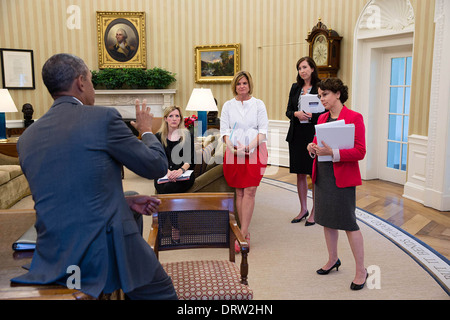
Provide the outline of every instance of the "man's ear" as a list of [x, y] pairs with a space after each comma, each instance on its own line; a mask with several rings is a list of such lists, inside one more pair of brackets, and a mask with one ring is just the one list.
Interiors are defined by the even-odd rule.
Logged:
[[74, 82], [73, 86], [74, 85], [76, 90], [82, 92], [80, 91], [84, 91], [83, 77], [84, 76], [80, 75], [74, 80]]

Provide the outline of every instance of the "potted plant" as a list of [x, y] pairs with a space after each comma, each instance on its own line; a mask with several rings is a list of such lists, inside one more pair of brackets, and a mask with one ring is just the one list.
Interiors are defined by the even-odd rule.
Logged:
[[92, 81], [95, 89], [105, 88], [108, 89], [163, 89], [168, 87], [168, 86], [176, 81], [175, 74], [163, 69], [155, 67], [156, 68], [150, 69], [125, 68], [119, 69], [104, 69], [97, 71], [92, 71]]
[[123, 77], [120, 69], [105, 69], [98, 71], [92, 71], [92, 81], [94, 88], [103, 87], [107, 89], [113, 89], [122, 88], [124, 81], [124, 77]]

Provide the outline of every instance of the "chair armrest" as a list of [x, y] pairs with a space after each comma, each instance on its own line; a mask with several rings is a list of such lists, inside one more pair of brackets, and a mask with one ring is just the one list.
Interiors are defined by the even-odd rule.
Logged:
[[246, 249], [246, 252], [249, 252], [249, 246], [247, 240], [243, 237], [239, 227], [233, 214], [230, 214], [230, 227], [232, 231], [235, 236], [241, 247], [241, 249]]
[[158, 232], [158, 215], [156, 212], [154, 215], [153, 213], [152, 225], [147, 242], [154, 251], [158, 259], [158, 244], [157, 240]]

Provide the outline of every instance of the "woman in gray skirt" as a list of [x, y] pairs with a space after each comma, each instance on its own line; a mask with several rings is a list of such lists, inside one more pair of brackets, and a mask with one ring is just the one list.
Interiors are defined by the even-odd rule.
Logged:
[[[324, 232], [329, 256], [328, 261], [317, 273], [323, 275], [328, 274], [333, 268], [337, 271], [341, 264], [338, 255], [337, 247], [339, 230], [345, 230], [356, 262], [356, 271], [354, 279], [350, 286], [352, 290], [359, 290], [363, 288], [367, 277], [367, 271], [364, 266], [364, 253], [363, 238], [356, 220], [355, 212], [356, 206], [356, 186], [362, 184], [358, 161], [363, 159], [366, 153], [365, 136], [365, 128], [362, 115], [347, 108], [344, 104], [348, 97], [348, 88], [338, 78], [332, 78], [321, 81], [318, 85], [318, 95], [327, 112], [319, 117], [318, 124], [339, 120], [344, 120], [346, 124], [354, 123], [355, 133], [354, 147], [350, 149], [333, 149], [323, 142], [321, 148], [317, 144], [317, 138], [312, 142], [308, 144], [307, 148], [311, 156], [315, 157], [313, 167], [312, 180], [315, 185], [315, 221], [324, 227]], [[327, 155], [331, 156], [333, 161], [323, 162], [317, 161], [316, 156], [324, 156]]]

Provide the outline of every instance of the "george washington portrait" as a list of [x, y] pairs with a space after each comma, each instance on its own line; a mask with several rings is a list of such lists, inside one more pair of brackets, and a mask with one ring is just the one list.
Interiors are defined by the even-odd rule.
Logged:
[[119, 62], [127, 62], [135, 56], [138, 49], [139, 43], [139, 35], [135, 27], [127, 19], [118, 18], [111, 22], [106, 30], [105, 29], [104, 40], [105, 46], [108, 53], [113, 59]]

